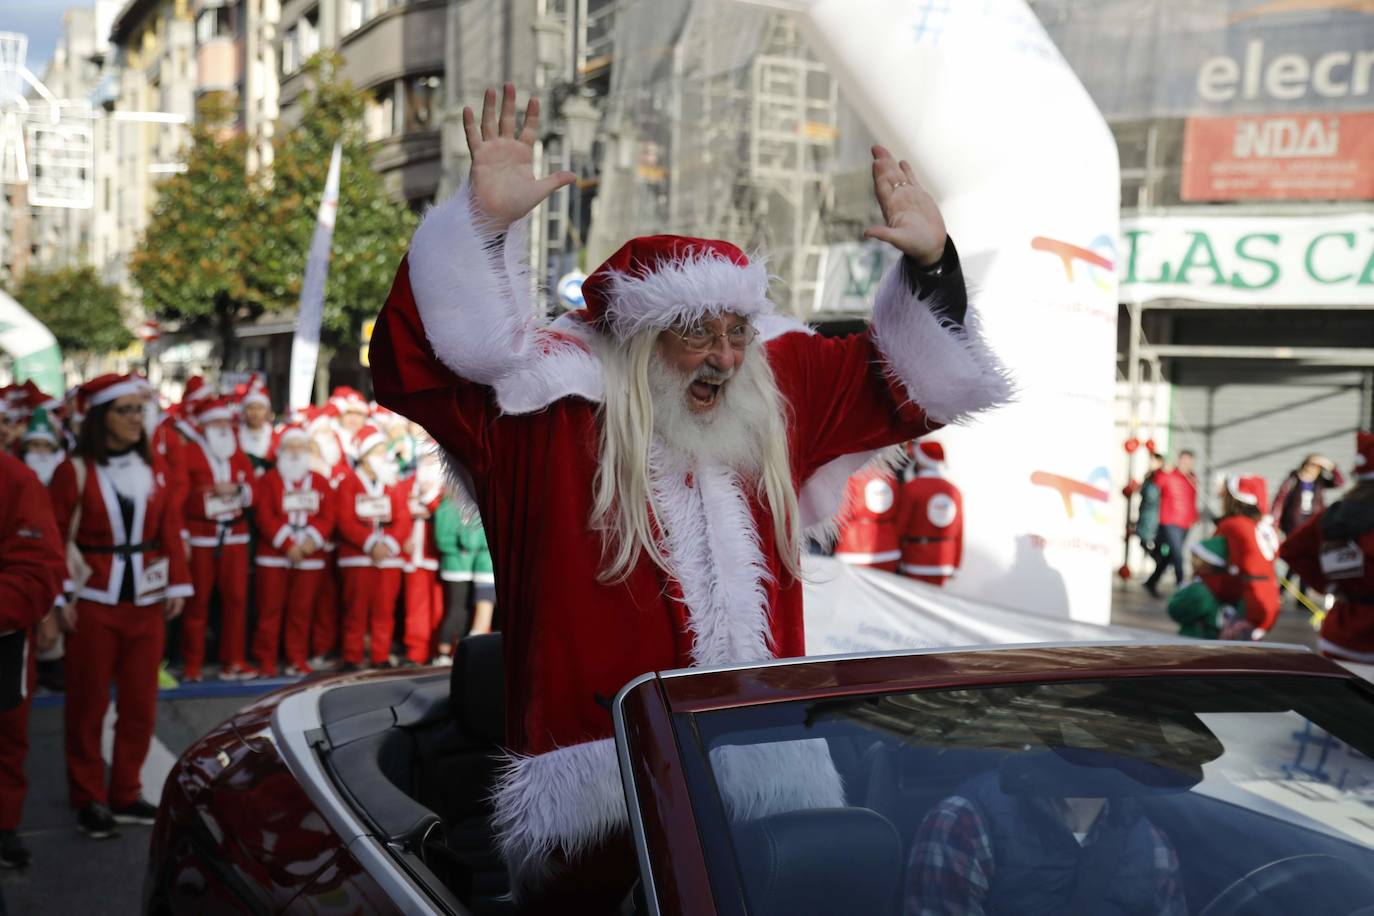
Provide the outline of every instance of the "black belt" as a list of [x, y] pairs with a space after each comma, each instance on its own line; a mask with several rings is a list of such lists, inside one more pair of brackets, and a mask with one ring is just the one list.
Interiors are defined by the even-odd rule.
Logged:
[[918, 536], [904, 536], [900, 539], [904, 542], [913, 543], [942, 543], [952, 540], [949, 538]]
[[129, 557], [136, 553], [141, 553], [159, 549], [160, 543], [157, 539], [133, 544], [127, 544], [92, 546], [78, 543], [77, 547], [82, 553], [105, 554], [111, 554]]

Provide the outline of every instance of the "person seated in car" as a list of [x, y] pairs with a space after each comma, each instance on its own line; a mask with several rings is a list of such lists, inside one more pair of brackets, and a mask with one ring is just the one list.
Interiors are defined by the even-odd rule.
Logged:
[[1138, 802], [1127, 796], [1068, 797], [1008, 792], [1006, 774], [995, 770], [968, 781], [926, 815], [918, 831], [910, 855], [904, 913], [908, 916], [986, 916], [1005, 914], [1056, 916], [1067, 913], [1178, 916], [1188, 913], [1182, 887], [1178, 857], [1167, 836], [1149, 821]]

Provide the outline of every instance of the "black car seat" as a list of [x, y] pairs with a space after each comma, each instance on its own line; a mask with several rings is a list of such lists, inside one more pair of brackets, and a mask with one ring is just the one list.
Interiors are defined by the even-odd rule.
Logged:
[[501, 760], [500, 746], [504, 739], [504, 694], [501, 634], [497, 633], [464, 638], [457, 644], [450, 676], [450, 720], [434, 734], [420, 737], [418, 759], [420, 801], [444, 818], [444, 850], [433, 850], [451, 860], [446, 882], [457, 897], [478, 914], [509, 912], [509, 904], [501, 899], [508, 891], [508, 876], [496, 851], [491, 824], [491, 792]]
[[735, 845], [751, 916], [832, 916], [836, 914], [865, 914], [869, 916], [895, 916], [899, 906], [903, 871], [901, 839], [891, 821], [866, 808], [837, 808], [791, 812], [757, 819], [741, 826], [736, 832]]

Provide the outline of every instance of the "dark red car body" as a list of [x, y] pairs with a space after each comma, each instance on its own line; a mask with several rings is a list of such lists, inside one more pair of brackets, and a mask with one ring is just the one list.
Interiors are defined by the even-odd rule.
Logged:
[[[288, 733], [290, 716], [329, 691], [361, 683], [443, 678], [439, 673], [390, 672], [313, 680], [262, 698], [203, 738], [183, 755], [168, 781], [154, 834], [145, 892], [149, 913], [276, 912], [468, 912], [452, 894], [425, 885], [424, 875], [366, 829], [366, 818], [347, 823], [328, 795], [342, 796], [324, 771], [302, 763], [300, 747], [319, 747], [317, 735]], [[678, 714], [786, 702], [957, 687], [1171, 676], [1332, 678], [1357, 681], [1349, 671], [1307, 651], [1220, 643], [1177, 643], [1157, 646], [1112, 644], [1053, 647], [1039, 646], [791, 660], [725, 669], [679, 671], [645, 675], [625, 687], [614, 704], [617, 743], [648, 911], [671, 915], [744, 911], [740, 901], [721, 906], [719, 883], [713, 885], [674, 725]]]

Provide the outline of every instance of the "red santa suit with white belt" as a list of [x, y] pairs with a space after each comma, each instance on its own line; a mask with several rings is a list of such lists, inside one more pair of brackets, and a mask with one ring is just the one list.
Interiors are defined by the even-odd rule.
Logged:
[[[1278, 534], [1272, 519], [1266, 515], [1257, 521], [1243, 514], [1232, 514], [1219, 520], [1214, 533], [1226, 538], [1230, 568], [1221, 581], [1216, 597], [1224, 603], [1242, 602], [1247, 621], [1253, 630], [1250, 637], [1257, 639], [1274, 626], [1281, 604], [1274, 562], [1279, 550]], [[1233, 497], [1243, 503], [1262, 509], [1268, 505], [1265, 480], [1253, 475], [1233, 475], [1227, 479], [1227, 487]]]
[[[341, 574], [343, 593], [343, 610], [341, 656], [346, 664], [359, 665], [363, 662], [364, 635], [370, 633], [370, 660], [375, 666], [388, 662], [394, 629], [395, 604], [401, 588], [405, 559], [402, 546], [411, 535], [412, 521], [408, 506], [410, 481], [387, 484], [367, 476], [360, 470], [345, 477], [338, 490], [338, 527], [339, 540], [337, 562]], [[378, 441], [385, 441], [374, 427], [365, 427], [359, 432], [357, 454], [364, 455]], [[379, 563], [370, 553], [378, 542], [390, 548], [392, 555]], [[373, 507], [386, 506], [384, 514], [376, 514]]]
[[[252, 502], [254, 472], [248, 457], [238, 448], [227, 458], [217, 457], [203, 438], [182, 448], [181, 454], [188, 482], [185, 513], [191, 551], [191, 566], [195, 595], [187, 604], [183, 622], [182, 651], [186, 678], [198, 680], [202, 673], [210, 599], [217, 592], [220, 599], [219, 657], [224, 675], [246, 674], [246, 615], [249, 566], [249, 531], [246, 511]], [[229, 412], [227, 402], [219, 399], [200, 405], [197, 416], [202, 424]], [[215, 486], [228, 483], [238, 487], [234, 496], [216, 496]]]
[[914, 456], [918, 470], [915, 476], [903, 485], [898, 523], [902, 554], [899, 570], [902, 574], [941, 586], [960, 568], [962, 557], [963, 529], [962, 497], [959, 489], [943, 476], [943, 450], [939, 443], [922, 443], [916, 445]]
[[438, 470], [438, 465], [421, 463], [420, 470], [425, 476], [418, 473], [411, 483], [409, 506], [413, 520], [411, 536], [404, 545], [406, 562], [403, 587], [405, 632], [403, 640], [407, 658], [417, 664], [427, 664], [431, 657], [432, 636], [441, 621], [444, 610], [443, 592], [438, 577], [439, 561], [432, 520], [443, 498], [442, 479], [424, 472], [426, 467]]
[[[80, 457], [67, 460], [55, 472], [50, 488], [58, 531], [71, 532], [74, 514], [80, 512], [74, 540], [91, 572], [77, 595], [75, 630], [67, 638], [65, 653], [65, 745], [70, 803], [76, 810], [93, 801], [122, 808], [139, 799], [141, 768], [154, 733], [158, 669], [164, 647], [164, 599], [191, 596], [192, 587], [181, 539], [181, 508], [175, 501], [168, 470], [154, 453], [149, 465], [134, 449], [110, 456], [102, 465]], [[102, 723], [110, 701], [110, 685], [115, 684], [117, 714], [108, 790], [101, 750]], [[82, 388], [97, 386], [92, 402], [144, 391], [142, 380], [124, 379], [105, 384], [102, 376]], [[79, 490], [77, 462], [81, 463], [84, 482]]]
[[[870, 333], [825, 339], [769, 314], [766, 270], [727, 244], [660, 236], [629, 243], [584, 284], [591, 319], [536, 323], [522, 266], [529, 222], [521, 220], [500, 235], [479, 226], [466, 187], [422, 223], [377, 323], [370, 351], [377, 400], [423, 425], [471, 487], [486, 529], [495, 569], [505, 657], [506, 743], [514, 754], [496, 791], [494, 824], [516, 885], [534, 875], [552, 850], [574, 854], [626, 825], [608, 701], [630, 680], [648, 671], [803, 655], [802, 588], [783, 566], [766, 502], [724, 465], [689, 466], [656, 444], [651, 459], [655, 509], [671, 576], [642, 553], [626, 579], [601, 583], [602, 537], [589, 529], [604, 377], [591, 340], [642, 321], [661, 328], [719, 302], [754, 321], [762, 334], [750, 358], [767, 358], [786, 407], [790, 465], [804, 523], [822, 523], [835, 513], [845, 480], [877, 451], [1004, 400], [1010, 386], [970, 317], [966, 327], [944, 322], [934, 311], [943, 292], [918, 294], [910, 272], [900, 267], [882, 284]], [[816, 777], [791, 791], [775, 787], [778, 767], [740, 764], [740, 801], [761, 811], [844, 804], [838, 776], [822, 747], [796, 749]], [[956, 285], [962, 318], [963, 286], [951, 245], [941, 291]], [[638, 256], [644, 250], [667, 252], [651, 267]]]
[[850, 478], [847, 489], [845, 519], [841, 524], [834, 550], [834, 558], [852, 565], [866, 566], [895, 573], [900, 557], [897, 521], [899, 508], [898, 499], [899, 488], [896, 476], [886, 468], [879, 466], [864, 469]]
[[[334, 534], [337, 510], [335, 493], [323, 476], [308, 470], [297, 481], [287, 481], [278, 467], [266, 472], [256, 483], [254, 501], [255, 522], [259, 537], [255, 559], [255, 592], [258, 621], [252, 651], [260, 673], [275, 674], [279, 647], [283, 648], [287, 662], [299, 672], [309, 672], [309, 639], [318, 589], [326, 571], [326, 546]], [[293, 564], [287, 553], [298, 544], [312, 544], [314, 551]]]

